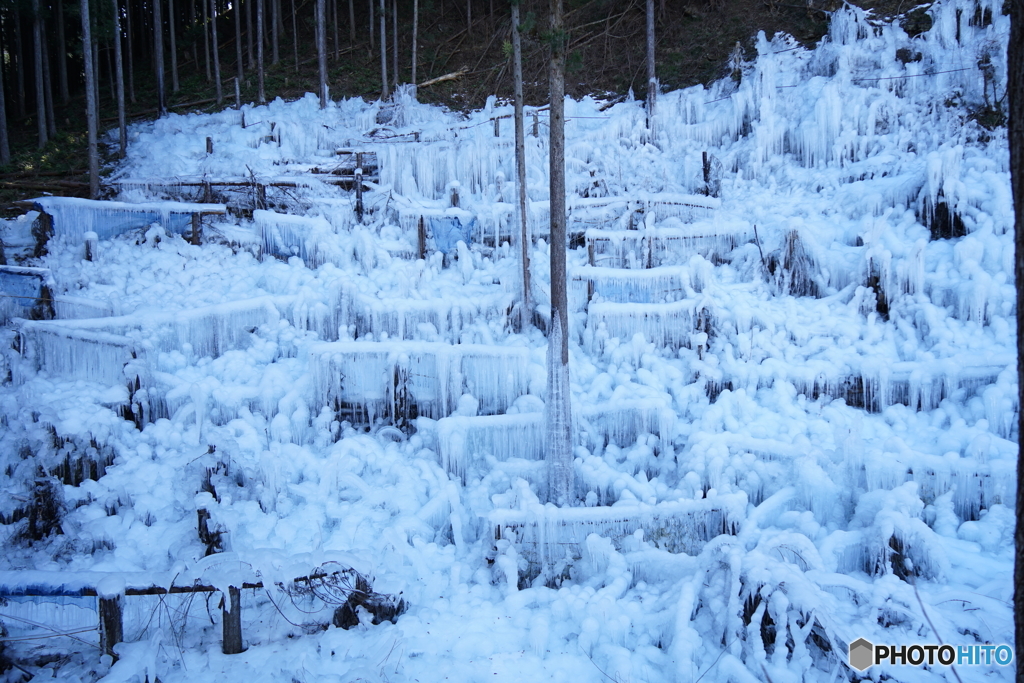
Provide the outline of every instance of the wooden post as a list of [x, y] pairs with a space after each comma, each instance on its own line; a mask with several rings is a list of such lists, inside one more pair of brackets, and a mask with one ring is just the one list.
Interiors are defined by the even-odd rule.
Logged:
[[206, 150], [207, 154], [213, 154], [213, 142], [212, 137], [206, 137]]
[[[124, 158], [126, 154], [127, 139], [126, 124], [123, 60], [121, 48], [121, 30], [118, 0], [113, 0], [114, 34], [113, 45], [114, 43], [115, 57], [116, 81], [119, 135], [119, 157]], [[67, 92], [66, 76], [62, 71], [62, 84], [63, 92]], [[60, 63], [64, 63], [66, 55], [62, 53]], [[58, 3], [57, 10], [59, 17], [62, 11]], [[63, 40], [61, 40], [61, 48], [63, 51]]]
[[202, 230], [201, 225], [201, 214], [197, 212], [192, 214], [191, 221], [192, 232], [191, 233], [191, 244], [196, 245], [201, 245], [201, 239]]
[[[517, 193], [518, 197], [517, 212], [519, 219], [519, 241], [522, 276], [522, 299], [520, 305], [520, 331], [525, 331], [531, 321], [530, 280], [530, 259], [529, 255], [530, 239], [528, 230], [525, 143], [525, 128], [521, 38], [519, 29], [520, 23], [519, 4], [517, 0], [511, 6], [514, 86], [514, 126]], [[537, 136], [536, 111], [534, 135]]]
[[500, 137], [500, 118], [498, 117], [493, 118], [494, 124], [494, 137]]
[[[86, 99], [87, 129], [90, 187], [90, 198], [96, 199], [99, 191], [99, 162], [97, 142], [98, 118], [96, 104], [98, 99], [92, 60], [92, 42], [88, 0], [81, 0], [80, 9], [82, 24], [82, 36]], [[17, 30], [14, 35], [19, 35]]]
[[648, 132], [654, 134], [654, 120], [658, 83], [655, 70], [655, 38], [654, 5], [653, 0], [646, 0], [646, 31], [647, 35], [646, 56], [648, 81], [647, 102], [647, 124]]
[[240, 590], [232, 585], [228, 590], [228, 595], [224, 597], [224, 601], [222, 609], [222, 654], [237, 654], [243, 652], [242, 642], [240, 596]]
[[546, 428], [546, 457], [548, 461], [548, 500], [561, 508], [575, 504], [569, 381], [569, 327], [566, 273], [566, 213], [564, 115], [564, 86], [566, 39], [563, 27], [563, 0], [549, 0], [551, 45], [549, 70], [550, 110], [549, 148], [550, 244], [550, 290], [551, 324], [548, 341]]
[[417, 243], [417, 259], [425, 259], [426, 241], [426, 234], [424, 217], [421, 215], [418, 220]]
[[533, 137], [539, 137], [539, 115], [536, 109], [533, 113]]
[[99, 597], [98, 606], [100, 629], [101, 652], [111, 656], [115, 662], [119, 659], [112, 648], [123, 640], [123, 624], [122, 619], [121, 596], [113, 597]]
[[210, 27], [211, 33], [211, 42], [213, 58], [216, 99], [217, 104], [220, 105], [223, 99], [219, 53], [219, 48], [217, 32], [217, 17], [218, 17], [216, 0], [210, 0], [211, 10], [210, 9], [211, 19]]
[[240, 84], [239, 79], [237, 76], [234, 78], [234, 82], [235, 98], [236, 102], [235, 106], [236, 110], [240, 110], [241, 103], [240, 100]]
[[355, 211], [359, 222], [362, 222], [364, 212], [363, 199], [363, 169], [362, 171], [363, 155], [361, 152], [356, 152], [356, 166], [354, 174], [354, 180], [356, 199]]
[[315, 19], [315, 40], [317, 55], [319, 80], [318, 84], [320, 108], [325, 110], [328, 98], [327, 85], [327, 80], [326, 33], [325, 3], [324, 0], [317, 0], [315, 7], [316, 18]]
[[161, 7], [163, 2], [152, 2], [154, 41], [154, 46], [157, 93], [157, 118], [164, 116], [167, 112], [164, 81], [163, 26]]
[[388, 99], [390, 94], [389, 89], [387, 62], [386, 29], [385, 4], [385, 0], [380, 0], [379, 11], [380, 41], [381, 67], [382, 89], [381, 100], [384, 101]]
[[208, 180], [204, 180], [203, 184], [204, 196], [204, 203], [212, 203], [212, 188], [211, 184]]
[[457, 185], [452, 185], [450, 189], [450, 206], [456, 209], [459, 205], [460, 200], [459, 193], [459, 189]]
[[257, 191], [256, 209], [266, 210], [267, 208], [266, 190], [266, 186], [262, 184], [258, 184], [256, 187]]

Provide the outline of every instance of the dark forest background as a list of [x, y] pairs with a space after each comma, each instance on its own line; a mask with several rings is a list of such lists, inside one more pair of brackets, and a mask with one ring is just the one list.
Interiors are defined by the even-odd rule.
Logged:
[[[158, 115], [157, 65], [161, 60], [166, 104], [171, 111], [210, 111], [235, 104], [235, 78], [242, 102], [259, 102], [260, 40], [263, 44], [264, 97], [293, 99], [317, 90], [316, 0], [89, 0], [101, 133], [117, 126], [115, 39], [120, 40], [128, 121]], [[480, 107], [489, 94], [511, 99], [510, 0], [326, 0], [324, 14], [330, 97], [381, 97], [380, 6], [384, 6], [390, 91], [398, 84], [411, 82], [414, 13], [417, 31], [416, 83], [449, 77], [418, 89], [418, 99], [459, 109]], [[88, 195], [81, 0], [6, 0], [0, 4], [0, 40], [4, 118], [9, 138], [10, 159], [0, 159], [0, 198], [7, 201], [41, 193]], [[727, 74], [730, 57], [752, 58], [756, 31], [789, 33], [810, 46], [823, 36], [836, 0], [655, 0], [656, 64], [662, 91], [710, 81]], [[592, 94], [608, 99], [646, 96], [646, 21], [644, 0], [566, 0], [564, 24], [567, 31], [566, 93], [576, 97]], [[531, 105], [547, 102], [547, 0], [521, 0], [525, 101]], [[904, 9], [901, 2], [858, 2], [885, 17]], [[920, 30], [927, 17], [920, 8], [903, 19], [909, 30]], [[218, 104], [216, 82], [219, 70], [222, 94]], [[115, 7], [121, 30], [115, 30]]]

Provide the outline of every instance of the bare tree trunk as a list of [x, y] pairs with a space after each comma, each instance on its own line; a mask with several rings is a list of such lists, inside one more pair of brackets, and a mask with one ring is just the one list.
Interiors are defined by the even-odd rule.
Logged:
[[418, 4], [419, 0], [413, 0], [413, 25], [412, 36], [411, 59], [411, 76], [410, 81], [414, 88], [413, 92], [415, 93], [415, 87], [417, 83], [418, 34], [418, 19], [419, 15], [418, 8]]
[[393, 83], [396, 89], [400, 81], [399, 74], [398, 60], [399, 56], [398, 39], [398, 23], [397, 0], [392, 0], [392, 55]]
[[125, 3], [125, 15], [127, 47], [128, 85], [129, 100], [132, 104], [136, 104], [136, 99], [134, 85], [134, 64], [133, 35], [131, 15], [131, 4], [130, 0]]
[[379, 0], [379, 11], [381, 70], [382, 84], [382, 91], [381, 100], [387, 100], [390, 95], [387, 68], [386, 22], [385, 0]]
[[551, 332], [549, 336], [547, 398], [547, 457], [549, 465], [549, 501], [561, 506], [571, 505], [573, 501], [573, 458], [571, 442], [571, 414], [569, 384], [568, 347], [569, 330], [566, 281], [565, 163], [564, 154], [564, 93], [565, 37], [563, 26], [563, 0], [549, 0], [551, 37], [550, 78], [550, 249]]
[[205, 0], [199, 0], [202, 6], [203, 18], [203, 38], [206, 78], [207, 82], [212, 80], [211, 58], [209, 34], [209, 26], [210, 20], [208, 7]]
[[331, 0], [332, 4], [332, 19], [333, 31], [334, 59], [336, 62], [340, 57], [340, 51], [339, 30], [338, 25], [339, 21], [338, 12], [338, 0]]
[[375, 48], [375, 44], [374, 31], [376, 30], [375, 21], [375, 17], [374, 0], [368, 0], [369, 4], [369, 34], [371, 53]]
[[320, 107], [322, 109], [326, 108], [328, 99], [327, 86], [327, 66], [326, 43], [326, 33], [325, 18], [326, 4], [325, 0], [317, 0], [316, 5], [316, 43], [319, 73], [319, 85]]
[[264, 55], [264, 42], [263, 38], [264, 30], [264, 12], [262, 0], [256, 0], [256, 25], [257, 69], [258, 101], [260, 105], [266, 103], [265, 86]]
[[211, 40], [213, 52], [214, 74], [216, 97], [217, 104], [220, 105], [223, 99], [219, 53], [217, 29], [217, 21], [218, 13], [216, 0], [210, 0], [211, 22]]
[[280, 11], [280, 7], [277, 0], [269, 0], [270, 8], [272, 16], [271, 29], [272, 65], [276, 65], [280, 61], [279, 50], [279, 39], [281, 22]]
[[34, 64], [36, 109], [38, 140], [38, 146], [41, 150], [48, 142], [44, 81], [43, 75], [42, 44], [43, 28], [39, 0], [32, 0], [33, 25]]
[[65, 35], [63, 4], [62, 0], [58, 0], [54, 6], [56, 17], [57, 38], [59, 51], [59, 57], [57, 61], [59, 83], [61, 102], [65, 104], [69, 101], [70, 97], [67, 73], [67, 51]]
[[16, 75], [18, 102], [18, 112], [19, 118], [24, 118], [27, 113], [25, 81], [25, 55], [22, 37], [22, 18], [16, 8], [12, 10], [14, 17], [14, 39], [17, 67], [15, 71]]
[[[112, 44], [109, 49], [104, 50], [106, 68], [107, 68], [111, 102], [116, 102], [116, 86], [114, 68], [114, 62]], [[47, 66], [46, 61], [44, 58], [44, 70]]]
[[[1015, 640], [1019, 653], [1024, 642], [1024, 0], [1011, 0], [1010, 7], [1011, 26], [1008, 50], [1009, 141], [1010, 153], [1011, 183], [1015, 212], [1015, 279], [1017, 294], [1017, 335], [1019, 398], [1018, 425], [1018, 458], [1016, 492], [1016, 510], [1014, 586], [1014, 606]], [[1017, 662], [1015, 681], [1024, 683], [1024, 666]]]
[[4, 166], [10, 163], [11, 158], [9, 137], [6, 113], [6, 105], [2, 64], [0, 64], [0, 166]]
[[47, 128], [48, 134], [51, 139], [56, 137], [57, 133], [55, 117], [53, 97], [52, 78], [48, 42], [45, 27], [45, 21], [43, 21], [42, 44], [43, 74], [44, 96]]
[[153, 5], [153, 11], [154, 49], [156, 60], [156, 75], [158, 106], [158, 116], [163, 116], [166, 112], [165, 86], [164, 81], [163, 29], [162, 14], [161, 12], [162, 0], [154, 0]]
[[291, 14], [293, 33], [293, 45], [294, 67], [295, 72], [298, 73], [299, 69], [297, 21], [296, 15], [295, 0], [291, 0]]
[[171, 68], [172, 86], [172, 92], [176, 93], [180, 90], [176, 46], [176, 32], [175, 30], [176, 16], [174, 5], [174, 0], [168, 0], [168, 18], [170, 45]]
[[647, 88], [647, 127], [649, 132], [653, 134], [655, 110], [658, 87], [655, 69], [655, 19], [654, 0], [646, 0], [647, 53], [646, 57], [648, 81]]
[[349, 27], [350, 43], [354, 44], [356, 40], [355, 18], [354, 11], [354, 0], [348, 0], [349, 18]]
[[97, 121], [100, 120], [99, 110], [100, 104], [100, 96], [99, 92], [100, 82], [100, 75], [99, 44], [98, 40], [93, 39], [93, 55], [94, 77], [96, 110]]
[[254, 55], [253, 40], [252, 0], [244, 0], [244, 5], [246, 9], [246, 28], [247, 48], [249, 68], [252, 69], [256, 62]]
[[89, 0], [80, 0], [80, 10], [82, 25], [83, 54], [84, 64], [86, 96], [86, 108], [88, 136], [88, 150], [90, 185], [90, 198], [97, 198], [99, 189], [99, 163], [97, 142], [98, 120], [96, 105], [96, 90], [95, 75], [92, 62], [93, 55], [89, 9]]
[[471, 4], [471, 0], [466, 0], [467, 35], [471, 35], [472, 21]]
[[522, 271], [522, 298], [520, 306], [520, 330], [525, 331], [531, 323], [532, 308], [530, 298], [529, 249], [531, 242], [528, 230], [525, 145], [524, 101], [523, 90], [522, 57], [521, 37], [519, 31], [520, 20], [519, 7], [519, 0], [513, 0], [512, 9], [512, 39], [513, 55], [515, 144], [518, 205], [520, 256]]
[[240, 7], [239, 8], [238, 0], [234, 0], [232, 4], [232, 12], [234, 16], [235, 32], [236, 55], [237, 78], [240, 85], [244, 79], [243, 50]]
[[119, 157], [124, 158], [126, 154], [127, 137], [126, 130], [125, 96], [123, 66], [121, 44], [121, 32], [118, 0], [112, 0], [114, 15], [114, 41], [115, 73], [117, 88], [117, 103], [119, 134]]

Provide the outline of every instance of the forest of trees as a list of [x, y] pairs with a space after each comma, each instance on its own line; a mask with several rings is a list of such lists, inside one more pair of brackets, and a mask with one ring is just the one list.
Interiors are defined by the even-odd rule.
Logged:
[[[0, 50], [4, 56], [0, 89], [0, 163], [6, 167], [20, 150], [28, 154], [58, 139], [49, 157], [84, 143], [86, 67], [91, 61], [97, 128], [108, 129], [118, 124], [117, 101], [123, 99], [127, 117], [152, 116], [173, 107], [216, 107], [277, 97], [294, 98], [308, 91], [335, 98], [346, 96], [387, 97], [401, 83], [430, 83], [420, 96], [453, 107], [479, 106], [487, 95], [513, 96], [510, 0], [87, 0], [7, 0], [0, 5]], [[566, 93], [577, 96], [595, 92], [620, 96], [632, 88], [640, 98], [647, 94], [647, 9], [644, 0], [567, 0], [565, 9]], [[652, 17], [668, 39], [659, 42], [659, 67], [668, 68], [670, 87], [716, 75], [734, 36], [714, 27], [714, 9], [697, 0], [695, 8], [654, 0]], [[520, 11], [525, 98], [536, 103], [548, 101], [549, 8], [547, 0], [520, 0]], [[685, 30], [691, 32], [693, 45], [686, 51], [674, 44]], [[69, 159], [66, 173], [82, 168]], [[83, 50], [87, 31], [91, 50]], [[743, 0], [756, 9], [763, 3]], [[746, 25], [732, 31], [750, 32]]]

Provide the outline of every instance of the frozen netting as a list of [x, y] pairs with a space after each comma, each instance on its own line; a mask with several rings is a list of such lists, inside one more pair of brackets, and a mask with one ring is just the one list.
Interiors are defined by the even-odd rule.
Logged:
[[133, 203], [93, 200], [65, 197], [42, 197], [31, 200], [40, 210], [52, 217], [54, 235], [66, 238], [76, 243], [84, 242], [86, 233], [93, 232], [101, 239], [109, 239], [130, 230], [147, 227], [154, 223], [159, 223], [169, 232], [180, 234], [189, 234], [192, 228], [192, 215], [199, 213], [225, 213], [226, 207], [221, 204], [201, 204], [181, 202], [159, 202]]
[[451, 345], [425, 342], [391, 341], [385, 342], [340, 342], [310, 346], [310, 365], [313, 376], [314, 404], [317, 409], [336, 401], [358, 407], [362, 414], [372, 422], [377, 417], [395, 418], [407, 402], [416, 404], [418, 415], [434, 418], [444, 417], [453, 412], [462, 393], [469, 393], [479, 399], [479, 410], [485, 414], [501, 413], [519, 396], [527, 393], [530, 368], [529, 349], [518, 347], [499, 347], [471, 344]]
[[316, 268], [325, 263], [345, 264], [345, 260], [340, 256], [341, 252], [333, 227], [325, 218], [295, 216], [264, 210], [256, 210], [252, 215], [262, 237], [263, 253], [285, 258], [298, 255], [310, 268]]

